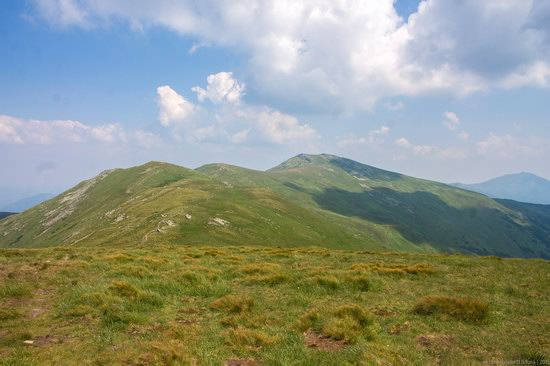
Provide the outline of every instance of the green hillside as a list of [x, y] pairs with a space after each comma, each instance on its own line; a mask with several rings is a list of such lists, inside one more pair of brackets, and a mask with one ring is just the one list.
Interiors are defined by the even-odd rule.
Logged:
[[414, 178], [364, 165], [354, 161], [330, 155], [299, 155], [270, 170], [263, 172], [222, 164], [211, 164], [192, 170], [165, 163], [152, 162], [133, 168], [107, 171], [34, 208], [0, 222], [0, 247], [25, 247], [101, 245], [149, 245], [161, 243], [183, 244], [296, 246], [313, 245], [345, 249], [392, 250], [415, 252], [444, 251], [524, 257], [550, 257], [550, 240], [543, 210], [504, 204], [481, 195], [438, 183]]

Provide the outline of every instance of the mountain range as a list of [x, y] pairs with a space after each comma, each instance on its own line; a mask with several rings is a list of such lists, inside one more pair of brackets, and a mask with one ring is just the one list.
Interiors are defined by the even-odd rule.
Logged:
[[43, 202], [56, 196], [50, 193], [39, 193], [41, 194], [34, 195], [30, 197], [23, 198], [9, 204], [3, 207], [2, 206], [2, 211], [9, 212], [22, 212]]
[[102, 245], [137, 245], [150, 246], [156, 243], [230, 245], [247, 244], [288, 247], [313, 245], [318, 246], [375, 251], [439, 252], [524, 257], [550, 257], [550, 207], [496, 199], [440, 183], [416, 178], [384, 170], [332, 155], [310, 155], [300, 154], [267, 171], [258, 171], [225, 164], [208, 164], [193, 170], [167, 163], [153, 162], [127, 169], [109, 170], [81, 183], [58, 196], [20, 214], [8, 217], [0, 222], [0, 247], [24, 247]]
[[550, 181], [536, 175], [529, 173], [522, 172], [517, 174], [511, 174], [498, 177], [485, 182], [474, 184], [469, 184], [455, 183], [454, 186], [476, 192], [481, 193], [494, 198], [508, 199], [522, 202], [538, 204], [550, 204]]

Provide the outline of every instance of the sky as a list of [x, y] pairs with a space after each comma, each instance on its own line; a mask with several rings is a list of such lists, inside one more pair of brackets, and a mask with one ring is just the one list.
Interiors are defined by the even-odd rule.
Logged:
[[479, 182], [504, 174], [527, 171], [550, 179], [550, 2], [543, 0], [299, 0], [206, 0], [198, 2], [190, 0], [3, 0], [0, 4], [0, 194], [0, 205], [41, 192], [58, 193], [108, 168], [135, 166], [154, 159], [193, 168], [211, 162], [223, 162], [264, 170], [300, 153], [330, 153], [417, 177], [446, 182]]

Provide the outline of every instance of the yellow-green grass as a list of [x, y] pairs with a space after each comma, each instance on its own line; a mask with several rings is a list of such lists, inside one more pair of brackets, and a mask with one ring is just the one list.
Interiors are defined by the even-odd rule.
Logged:
[[[375, 253], [314, 248], [208, 247], [182, 245], [109, 249], [104, 247], [0, 250], [0, 365], [224, 365], [229, 361], [260, 365], [482, 365], [485, 361], [519, 360], [547, 360], [550, 356], [550, 263], [544, 260], [502, 259], [494, 257], [471, 257], [459, 255]], [[309, 347], [304, 332], [326, 344], [335, 341], [336, 347]]]

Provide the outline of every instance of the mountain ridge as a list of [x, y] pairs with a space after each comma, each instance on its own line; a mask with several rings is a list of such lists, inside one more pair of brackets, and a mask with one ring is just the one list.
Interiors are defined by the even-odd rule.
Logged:
[[484, 194], [493, 198], [506, 199], [510, 199], [521, 202], [537, 204], [550, 204], [550, 181], [534, 174], [526, 172], [512, 174], [508, 174], [494, 178], [484, 182], [472, 184], [453, 183], [452, 185], [456, 187]]
[[550, 224], [546, 223], [546, 210], [493, 200], [483, 195], [452, 187], [444, 184], [402, 175], [329, 154], [312, 155], [300, 154], [264, 172], [221, 163], [207, 164], [195, 169], [189, 169], [172, 164], [152, 161], [132, 168], [108, 170], [29, 210], [0, 222], [0, 247], [24, 247], [68, 245], [152, 245], [156, 243], [258, 245], [295, 247], [307, 245], [379, 251], [432, 252], [460, 252], [472, 254], [531, 257], [550, 257]]

